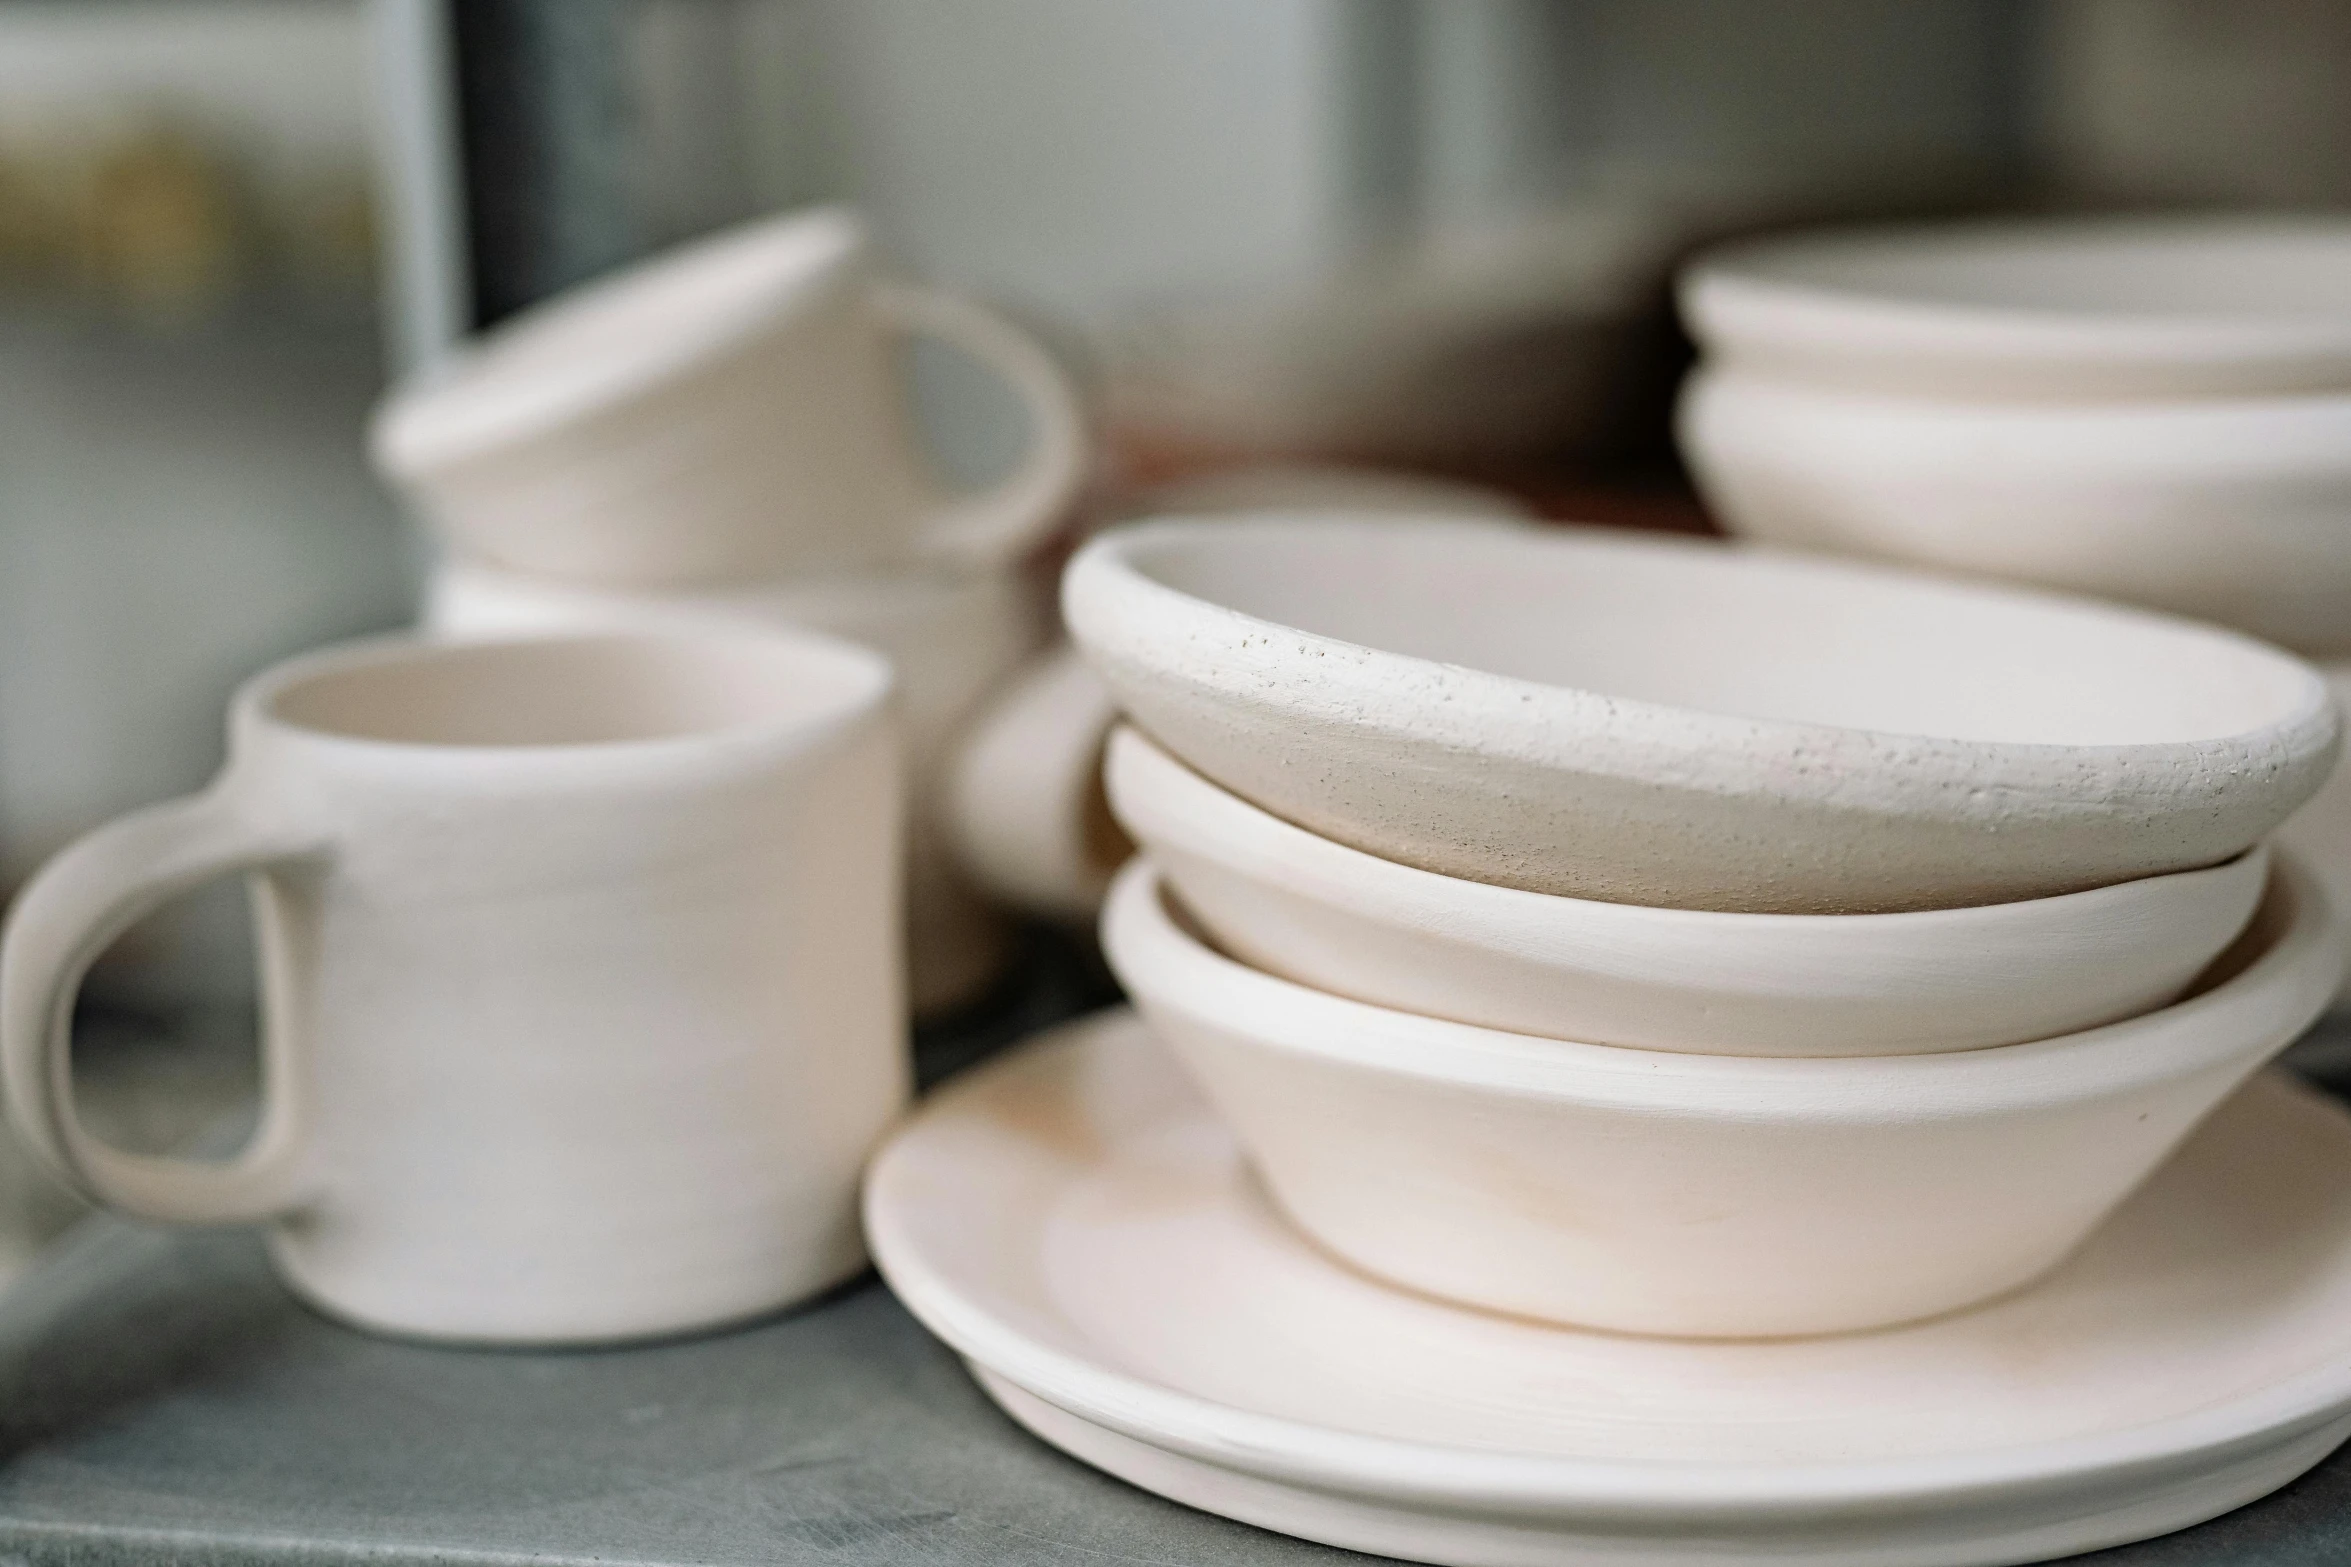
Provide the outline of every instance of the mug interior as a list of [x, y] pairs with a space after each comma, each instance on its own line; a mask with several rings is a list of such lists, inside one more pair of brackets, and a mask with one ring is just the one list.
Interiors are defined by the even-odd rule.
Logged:
[[2324, 696], [2315, 674], [2288, 656], [2232, 633], [2140, 612], [2015, 590], [1933, 581], [1893, 570], [1705, 544], [1562, 536], [1478, 525], [1295, 522], [1177, 528], [1129, 544], [1128, 559], [1146, 578], [1209, 603], [1330, 639], [1499, 676], [1724, 717], [1813, 724], [1971, 742], [2081, 746], [2180, 743], [2237, 736], [2301, 718]]
[[643, 635], [544, 639], [448, 645], [397, 645], [333, 659], [322, 668], [294, 673], [262, 696], [263, 711], [277, 723], [341, 738], [420, 746], [506, 748], [640, 743], [826, 721], [876, 701], [890, 679], [884, 662], [858, 650], [795, 637]]

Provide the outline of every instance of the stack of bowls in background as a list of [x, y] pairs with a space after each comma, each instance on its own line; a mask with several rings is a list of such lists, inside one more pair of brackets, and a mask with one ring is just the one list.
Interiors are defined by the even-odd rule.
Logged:
[[[2064, 588], [2195, 615], [2268, 637], [2322, 663], [2338, 691], [2351, 692], [2351, 219], [2229, 216], [1981, 223], [1807, 235], [1731, 246], [1702, 258], [1683, 276], [1682, 310], [1706, 357], [1685, 388], [1678, 422], [1682, 448], [1712, 510], [1737, 535]], [[2344, 898], [2351, 897], [2351, 778], [2331, 786], [2284, 833]]]
[[[979, 708], [1043, 642], [1049, 618], [1019, 568], [1065, 518], [1089, 460], [1078, 400], [1054, 358], [1018, 329], [970, 302], [879, 278], [862, 224], [849, 212], [823, 208], [731, 230], [578, 289], [523, 315], [388, 399], [372, 431], [375, 460], [434, 526], [446, 550], [428, 590], [426, 629], [457, 637], [748, 624], [819, 630], [869, 645], [892, 659], [910, 762], [907, 905], [911, 999], [917, 1013], [935, 1013], [975, 998], [998, 972], [1007, 953], [1006, 928], [958, 867], [941, 820], [952, 755]], [[908, 337], [936, 338], [993, 372], [1024, 406], [1027, 451], [1010, 476], [976, 496], [945, 494], [921, 446], [896, 350]]]
[[1107, 954], [1149, 1024], [1207, 1090], [1286, 1215], [1326, 1247], [1378, 1277], [1477, 1306], [1604, 1329], [1707, 1337], [1809, 1334], [1873, 1327], [1954, 1309], [2029, 1283], [2070, 1253], [2205, 1115], [2322, 1011], [2345, 966], [2340, 921], [2304, 870], [2265, 841], [2333, 768], [2339, 721], [2322, 679], [2300, 661], [2236, 633], [2116, 607], [1712, 544], [1466, 522], [1276, 519], [1132, 525], [1090, 543], [1065, 576], [1064, 616], [1133, 724], [1110, 747], [1111, 805], [1145, 852], [1120, 878], [1103, 921]]

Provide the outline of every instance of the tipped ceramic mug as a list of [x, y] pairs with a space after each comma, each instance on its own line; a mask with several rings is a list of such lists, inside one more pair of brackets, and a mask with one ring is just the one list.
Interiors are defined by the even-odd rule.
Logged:
[[[374, 460], [466, 555], [524, 571], [613, 587], [684, 587], [813, 572], [870, 570], [908, 564], [991, 565], [1018, 555], [1055, 523], [1081, 480], [1087, 452], [1076, 396], [1051, 354], [999, 316], [963, 299], [878, 278], [862, 222], [844, 209], [826, 208], [746, 225], [571, 292], [521, 317], [390, 397], [371, 432]], [[935, 337], [991, 369], [1026, 407], [1029, 449], [1012, 475], [976, 496], [943, 494], [917, 439], [892, 352], [903, 337]]]
[[[887, 664], [867, 651], [814, 636], [616, 636], [439, 647], [394, 640], [329, 649], [264, 672], [234, 699], [229, 764], [207, 792], [125, 816], [65, 849], [21, 894], [0, 947], [0, 1042], [10, 1113], [32, 1147], [91, 1199], [150, 1220], [269, 1223], [275, 1264], [291, 1287], [337, 1317], [396, 1334], [487, 1342], [599, 1341], [683, 1331], [773, 1310], [854, 1274], [864, 1263], [854, 1204], [861, 1164], [909, 1093], [896, 912], [897, 765]], [[225, 1165], [131, 1154], [100, 1143], [76, 1118], [69, 1026], [81, 977], [108, 940], [144, 911], [215, 876], [252, 872], [262, 960], [264, 1093], [259, 1125], [243, 1152]]]

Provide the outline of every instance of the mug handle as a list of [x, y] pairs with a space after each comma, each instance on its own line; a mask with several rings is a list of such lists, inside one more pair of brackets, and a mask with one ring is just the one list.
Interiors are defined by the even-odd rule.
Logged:
[[1033, 661], [995, 695], [961, 740], [949, 775], [945, 814], [947, 832], [959, 864], [977, 885], [1015, 908], [1067, 922], [1089, 924], [1097, 917], [1112, 878], [1134, 848], [1109, 812], [1101, 781], [1103, 752], [1120, 713], [1107, 685], [1074, 650], [1065, 644]]
[[242, 1154], [224, 1164], [129, 1153], [100, 1142], [83, 1127], [75, 1110], [70, 1055], [72, 1014], [83, 977], [108, 944], [145, 914], [217, 875], [285, 866], [322, 857], [325, 845], [257, 825], [241, 816], [218, 790], [134, 812], [80, 838], [44, 865], [18, 897], [0, 944], [0, 1072], [13, 1122], [36, 1153], [88, 1199], [145, 1219], [189, 1223], [245, 1222], [274, 1217], [302, 1204], [306, 1138], [291, 1052], [276, 1021], [288, 1014], [276, 990], [284, 981], [284, 964], [268, 954], [263, 1053], [264, 1105], [259, 1124]]
[[1026, 406], [1032, 432], [1028, 452], [1014, 473], [981, 494], [954, 504], [923, 523], [918, 547], [925, 560], [952, 567], [992, 567], [1003, 563], [1043, 537], [1061, 517], [1083, 478], [1088, 448], [1079, 401], [1061, 365], [1031, 337], [992, 310], [961, 297], [904, 284], [876, 284], [873, 300], [886, 321], [903, 334], [936, 337], [995, 370]]

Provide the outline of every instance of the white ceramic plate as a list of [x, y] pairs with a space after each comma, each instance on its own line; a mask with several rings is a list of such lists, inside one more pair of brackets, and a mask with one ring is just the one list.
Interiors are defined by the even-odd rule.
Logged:
[[1005, 1409], [1048, 1441], [1149, 1490], [1262, 1526], [1355, 1549], [1478, 1567], [1560, 1562], [1938, 1567], [2035, 1561], [2164, 1533], [2241, 1505], [2299, 1475], [2351, 1434], [2351, 1114], [2277, 1076], [2250, 1084], [2058, 1274], [2000, 1303], [1901, 1329], [1820, 1339], [1702, 1343], [1579, 1332], [1456, 1308], [1371, 1282], [1310, 1246], [1272, 1214], [1224, 1131], [1147, 1032], [1123, 1009], [1072, 1025], [941, 1095], [885, 1148], [867, 1183], [868, 1236], [885, 1277], [919, 1319], [968, 1359]]

